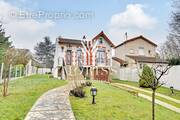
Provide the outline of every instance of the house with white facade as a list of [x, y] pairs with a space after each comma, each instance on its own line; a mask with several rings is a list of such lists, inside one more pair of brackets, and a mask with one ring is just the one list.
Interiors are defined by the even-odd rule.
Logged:
[[69, 66], [78, 66], [78, 67], [81, 71], [84, 77], [89, 78], [89, 77], [93, 77], [92, 79], [102, 80], [107, 81], [109, 81], [109, 76], [110, 70], [112, 66], [112, 51], [115, 46], [114, 45], [111, 40], [107, 37], [103, 31], [100, 32], [100, 33], [90, 40], [86, 40], [85, 35], [81, 40], [58, 37], [56, 41], [56, 47], [54, 61], [53, 76], [62, 79], [66, 79], [69, 73]]

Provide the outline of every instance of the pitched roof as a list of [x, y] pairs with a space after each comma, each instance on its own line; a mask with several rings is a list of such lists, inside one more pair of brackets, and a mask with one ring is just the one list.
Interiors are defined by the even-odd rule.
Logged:
[[57, 38], [59, 39], [59, 43], [68, 44], [72, 44], [81, 45], [81, 40], [74, 39], [62, 38]]
[[138, 39], [142, 39], [156, 47], [157, 47], [157, 44], [156, 44], [150, 40], [141, 35], [136, 37], [135, 37], [127, 40], [120, 44], [114, 47], [116, 48], [123, 45], [132, 41], [134, 41]]
[[133, 59], [137, 62], [151, 63], [166, 63], [164, 64], [168, 63], [166, 60], [154, 57], [140, 56], [126, 55], [128, 57]]
[[97, 35], [91, 40], [93, 41], [97, 40], [99, 37], [103, 37], [112, 47], [116, 47], [115, 46], [112, 42], [105, 34], [102, 30], [98, 35]]
[[126, 61], [123, 60], [117, 57], [112, 57], [112, 59], [120, 63], [121, 64], [127, 64]]

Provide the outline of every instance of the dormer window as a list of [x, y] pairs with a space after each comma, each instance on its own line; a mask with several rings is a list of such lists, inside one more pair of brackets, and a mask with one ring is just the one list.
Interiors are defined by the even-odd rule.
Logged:
[[103, 38], [101, 36], [99, 39], [99, 43], [102, 44], [103, 44]]

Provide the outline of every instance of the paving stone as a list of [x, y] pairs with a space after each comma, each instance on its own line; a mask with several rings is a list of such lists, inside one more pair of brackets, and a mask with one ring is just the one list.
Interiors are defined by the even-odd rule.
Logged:
[[26, 117], [25, 120], [75, 120], [75, 118], [73, 112], [71, 108], [71, 105], [69, 99], [69, 90], [66, 88], [69, 86], [65, 86], [63, 87], [57, 88], [49, 91], [44, 94], [38, 99], [29, 112]]

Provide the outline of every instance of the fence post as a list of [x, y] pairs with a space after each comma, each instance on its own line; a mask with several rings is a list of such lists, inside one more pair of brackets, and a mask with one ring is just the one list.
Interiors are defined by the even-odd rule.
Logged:
[[0, 83], [2, 83], [3, 73], [3, 71], [4, 63], [1, 63], [1, 67], [0, 76]]
[[15, 79], [17, 76], [17, 66], [15, 66]]
[[20, 65], [19, 69], [20, 73], [19, 71], [19, 77], [21, 77], [22, 71], [22, 67]]

